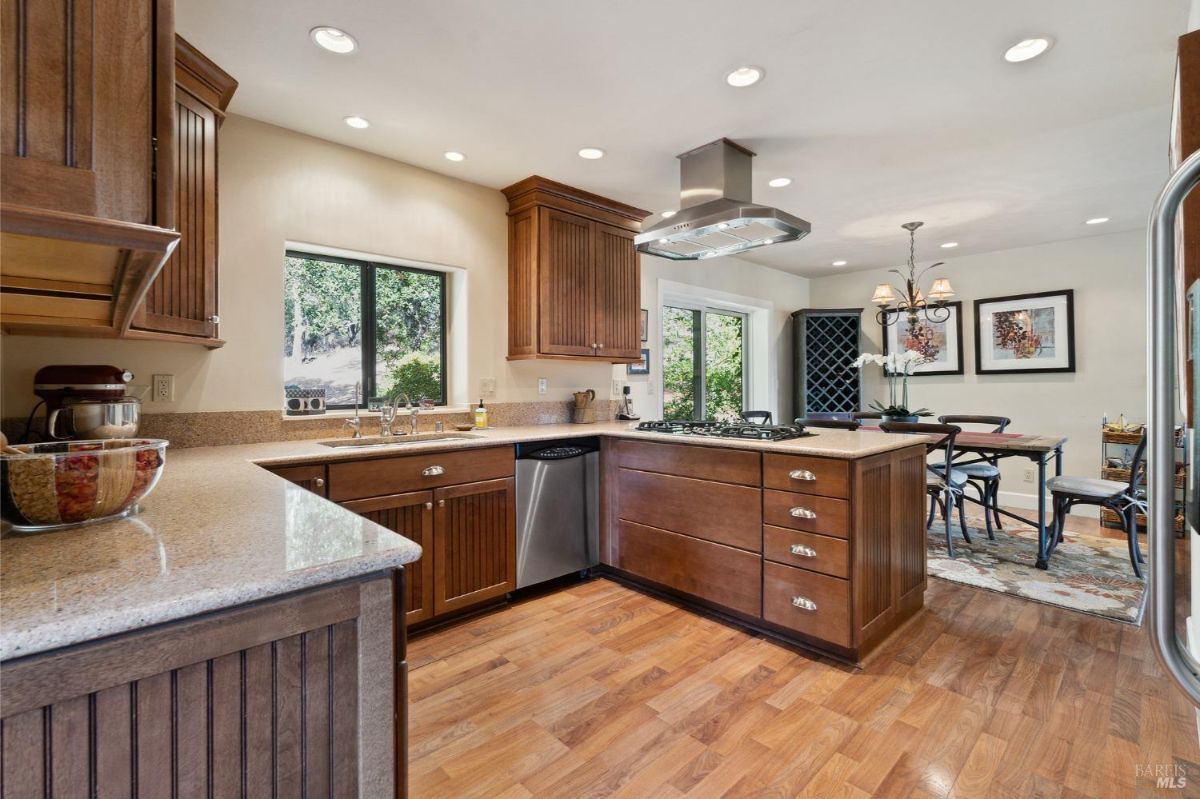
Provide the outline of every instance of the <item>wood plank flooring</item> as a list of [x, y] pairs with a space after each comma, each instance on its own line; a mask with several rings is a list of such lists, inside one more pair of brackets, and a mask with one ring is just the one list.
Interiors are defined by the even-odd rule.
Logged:
[[[924, 611], [875, 653], [860, 671], [737, 629], [605, 579], [595, 579], [414, 639], [410, 645], [410, 795], [416, 799], [456, 797], [634, 797], [642, 799], [689, 797], [1078, 797], [1200, 796], [1200, 754], [1194, 710], [1162, 673], [1143, 629], [931, 578]], [[1187, 786], [1161, 790], [1135, 770], [1139, 764], [1183, 767]]]

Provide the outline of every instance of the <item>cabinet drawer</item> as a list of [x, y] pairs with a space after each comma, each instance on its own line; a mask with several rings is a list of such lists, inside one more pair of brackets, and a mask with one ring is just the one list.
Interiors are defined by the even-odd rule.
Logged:
[[328, 495], [331, 500], [340, 501], [429, 489], [450, 485], [510, 477], [514, 475], [515, 464], [514, 449], [508, 446], [479, 449], [458, 450], [438, 453], [426, 453], [390, 458], [331, 463], [328, 468]]
[[619, 518], [756, 552], [761, 552], [761, 491], [754, 488], [620, 468], [618, 477], [619, 499]]
[[851, 646], [850, 582], [841, 579], [767, 561], [763, 565], [763, 618], [767, 621], [812, 637], [847, 648]]
[[763, 490], [763, 522], [767, 524], [842, 538], [848, 538], [850, 527], [850, 505], [848, 501], [812, 495], [772, 490]]
[[621, 520], [619, 524], [620, 543], [617, 567], [627, 572], [756, 618], [761, 616], [762, 585], [760, 567], [761, 559], [758, 555], [695, 538]]
[[763, 550], [764, 558], [788, 565], [847, 579], [850, 575], [850, 546], [848, 540], [766, 525], [763, 529]]
[[268, 467], [269, 471], [287, 480], [322, 496], [327, 496], [326, 464], [314, 464], [285, 467]]
[[835, 459], [765, 453], [763, 459], [763, 487], [840, 498], [848, 498], [850, 494], [849, 462]]
[[761, 461], [759, 453], [754, 451], [625, 440], [620, 440], [615, 448], [619, 465], [628, 468], [692, 478], [758, 487], [761, 482]]

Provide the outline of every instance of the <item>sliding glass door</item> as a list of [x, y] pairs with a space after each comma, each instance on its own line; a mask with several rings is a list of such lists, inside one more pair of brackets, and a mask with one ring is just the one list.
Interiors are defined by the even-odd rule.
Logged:
[[662, 310], [663, 339], [664, 417], [669, 420], [701, 420], [736, 421], [745, 408], [746, 386], [746, 318], [744, 314], [704, 307], [664, 306]]

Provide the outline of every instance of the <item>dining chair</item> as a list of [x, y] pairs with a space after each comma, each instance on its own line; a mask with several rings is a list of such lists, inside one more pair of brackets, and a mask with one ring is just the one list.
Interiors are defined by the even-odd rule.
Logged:
[[796, 426], [847, 430], [853, 431], [858, 429], [861, 425], [858, 420], [853, 420], [812, 417], [805, 417], [803, 418], [797, 418], [793, 421]]
[[882, 420], [882, 413], [874, 411], [857, 411], [850, 414], [851, 419], [860, 421], [865, 420]]
[[1130, 476], [1128, 482], [1086, 477], [1056, 476], [1047, 481], [1047, 489], [1051, 492], [1054, 517], [1050, 546], [1051, 553], [1063, 539], [1065, 519], [1071, 508], [1077, 505], [1095, 505], [1110, 509], [1121, 519], [1121, 526], [1127, 536], [1130, 559], [1135, 575], [1142, 577], [1141, 565], [1144, 561], [1137, 539], [1137, 514], [1147, 512], [1147, 501], [1139, 494], [1144, 477], [1143, 466], [1147, 440], [1144, 430], [1130, 464]]
[[771, 425], [773, 417], [771, 411], [762, 411], [748, 410], [740, 413], [740, 416], [744, 422], [760, 425]]
[[[980, 494], [980, 502], [983, 507], [986, 532], [989, 539], [994, 541], [993, 520], [996, 528], [1003, 529], [998, 503], [998, 493], [1001, 475], [996, 456], [983, 456], [975, 462], [954, 464], [954, 468], [962, 471], [968, 475], [969, 483]], [[942, 415], [937, 418], [942, 424], [964, 425], [971, 424], [989, 426], [992, 433], [1003, 433], [1012, 420], [1006, 417], [987, 415]]]
[[971, 543], [964, 511], [963, 489], [968, 479], [967, 475], [954, 466], [947, 470], [944, 465], [953, 463], [955, 438], [963, 430], [958, 426], [947, 424], [896, 422], [886, 421], [879, 426], [886, 432], [926, 434], [930, 439], [926, 446], [927, 454], [940, 450], [943, 456], [941, 464], [934, 465], [926, 464], [926, 492], [930, 499], [930, 506], [927, 521], [927, 529], [931, 526], [938, 506], [943, 510], [947, 548], [950, 556], [955, 557], [953, 546], [950, 519], [957, 504], [961, 533], [967, 544]]

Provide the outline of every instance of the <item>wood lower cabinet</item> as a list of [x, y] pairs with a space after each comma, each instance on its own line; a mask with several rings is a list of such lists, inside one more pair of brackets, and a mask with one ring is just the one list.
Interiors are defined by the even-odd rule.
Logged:
[[404, 796], [406, 784], [406, 668], [403, 629], [393, 619], [404, 572], [396, 570], [78, 646], [0, 663], [1, 798], [6, 799], [49, 796]]
[[619, 440], [607, 444], [603, 466], [602, 561], [621, 575], [698, 600], [765, 630], [857, 662], [922, 605], [925, 585], [924, 448], [920, 445], [854, 460], [785, 455], [716, 447]]
[[434, 614], [452, 613], [503, 596], [516, 588], [515, 478], [507, 478], [436, 489], [434, 513]]
[[342, 506], [413, 541], [422, 547], [423, 557], [406, 568], [405, 595], [405, 621], [409, 625], [431, 619], [434, 612], [434, 559], [427, 554], [434, 551], [434, 493], [430, 490], [345, 502]]
[[269, 467], [268, 470], [281, 477], [323, 497], [327, 496], [327, 489], [326, 466], [322, 464], [307, 464], [298, 466], [282, 467]]
[[648, 212], [533, 175], [503, 190], [509, 201], [509, 358], [565, 358], [615, 362], [640, 360], [640, 264], [632, 241]]

